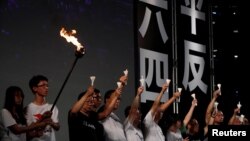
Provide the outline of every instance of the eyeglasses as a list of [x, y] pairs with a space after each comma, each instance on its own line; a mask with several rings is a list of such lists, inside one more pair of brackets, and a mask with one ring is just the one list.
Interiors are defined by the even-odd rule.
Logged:
[[47, 84], [39, 84], [41, 85], [37, 85], [37, 87], [49, 87], [49, 85]]

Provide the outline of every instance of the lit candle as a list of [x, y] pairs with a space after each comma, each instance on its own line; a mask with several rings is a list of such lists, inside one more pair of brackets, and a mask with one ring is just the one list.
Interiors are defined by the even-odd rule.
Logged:
[[94, 84], [95, 78], [97, 77], [93, 76], [90, 76], [91, 82], [92, 87]]
[[179, 103], [177, 101], [176, 106], [176, 112], [178, 115], [179, 110], [178, 105]]
[[[194, 93], [190, 95], [192, 96], [190, 97], [193, 97], [193, 99], [196, 99], [195, 93]], [[195, 105], [197, 106], [197, 102]]]
[[140, 81], [141, 86], [144, 86], [145, 80], [143, 76], [141, 76]]
[[218, 104], [220, 103], [216, 102], [215, 101], [214, 106], [214, 107], [217, 112], [218, 108]]
[[[218, 89], [221, 91], [221, 86], [221, 84], [217, 84]], [[221, 94], [221, 93], [220, 91], [220, 96]]]
[[242, 106], [239, 100], [239, 103], [237, 105], [238, 108], [240, 109]]
[[166, 79], [167, 86], [168, 85], [169, 85], [171, 81], [170, 79]]
[[128, 75], [128, 71], [127, 68], [124, 72], [124, 75], [127, 76]]
[[[180, 92], [182, 92], [182, 88], [178, 88], [178, 92], [182, 93]], [[180, 102], [180, 96], [178, 99], [178, 102]]]
[[182, 89], [183, 88], [178, 88], [178, 90], [181, 94]]
[[118, 89], [119, 88], [120, 88], [122, 83], [121, 82], [117, 82]]
[[241, 122], [242, 124], [244, 120], [244, 118], [245, 116], [242, 114], [241, 115], [239, 118], [239, 119]]
[[196, 99], [194, 92], [192, 95], [191, 93], [191, 97], [193, 97], [193, 99]]
[[217, 84], [217, 86], [220, 90], [221, 88], [221, 84]]

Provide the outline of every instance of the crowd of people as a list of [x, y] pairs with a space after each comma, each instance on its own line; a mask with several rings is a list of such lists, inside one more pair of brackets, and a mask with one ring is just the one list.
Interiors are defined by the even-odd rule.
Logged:
[[[86, 88], [86, 91], [80, 92], [79, 96], [68, 112], [68, 121], [69, 141], [85, 140], [98, 141], [185, 141], [203, 141], [207, 140], [208, 128], [209, 125], [219, 125], [224, 122], [224, 117], [223, 112], [216, 107], [216, 101], [221, 93], [220, 89], [215, 90], [211, 100], [207, 107], [206, 113], [204, 119], [206, 125], [200, 129], [199, 122], [196, 117], [193, 117], [193, 113], [198, 105], [198, 99], [194, 98], [191, 102], [190, 107], [183, 120], [176, 113], [171, 114], [164, 112], [170, 107], [173, 102], [181, 96], [181, 91], [174, 92], [172, 96], [164, 102], [160, 102], [162, 98], [169, 86], [167, 82], [163, 84], [161, 90], [155, 99], [151, 107], [144, 117], [142, 117], [140, 102], [140, 98], [144, 90], [144, 85], [139, 86], [133, 100], [124, 110], [126, 119], [123, 122], [115, 112], [119, 108], [121, 97], [126, 86], [128, 79], [128, 75], [123, 75], [118, 79], [119, 85], [115, 88], [107, 90], [103, 99], [98, 88], [91, 85]], [[46, 97], [48, 94], [48, 78], [42, 75], [35, 75], [30, 79], [29, 84], [30, 89], [34, 96], [34, 100], [26, 106], [23, 105], [24, 98], [24, 94], [21, 88], [17, 86], [11, 86], [6, 89], [5, 101], [0, 116], [0, 141], [56, 141], [55, 132], [60, 129], [59, 118], [59, 111], [57, 107], [47, 102]], [[248, 125], [248, 121], [246, 117], [239, 116], [240, 111], [240, 107], [233, 109], [232, 116], [228, 122], [229, 125]]]

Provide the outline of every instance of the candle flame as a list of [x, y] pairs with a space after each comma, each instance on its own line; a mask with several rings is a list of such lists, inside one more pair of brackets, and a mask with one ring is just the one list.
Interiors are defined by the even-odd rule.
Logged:
[[72, 44], [76, 46], [78, 52], [81, 52], [83, 54], [85, 53], [84, 48], [84, 46], [79, 43], [78, 40], [74, 35], [76, 34], [76, 30], [71, 30], [71, 32], [66, 31], [65, 28], [62, 28], [60, 31], [60, 35], [65, 38], [67, 42], [71, 42]]

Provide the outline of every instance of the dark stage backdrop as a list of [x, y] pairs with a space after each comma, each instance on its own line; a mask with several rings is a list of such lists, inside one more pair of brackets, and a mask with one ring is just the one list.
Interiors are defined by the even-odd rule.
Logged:
[[74, 29], [77, 30], [76, 36], [79, 42], [83, 44], [86, 48], [86, 53], [83, 57], [79, 59], [68, 81], [65, 86], [57, 103], [59, 110], [59, 119], [61, 124], [61, 128], [57, 133], [57, 141], [68, 141], [68, 135], [67, 115], [68, 111], [77, 98], [78, 94], [86, 89], [90, 84], [90, 76], [96, 75], [95, 86], [101, 90], [103, 96], [106, 90], [116, 88], [117, 86], [116, 82], [123, 73], [126, 68], [129, 72], [129, 77], [128, 84], [124, 90], [120, 107], [117, 113], [124, 120], [124, 108], [131, 103], [135, 93], [135, 84], [140, 82], [135, 82], [134, 75], [134, 56], [133, 9], [132, 0], [100, 0], [96, 1], [90, 0], [28, 0], [23, 1], [15, 0], [1, 0], [0, 5], [0, 65], [0, 106], [3, 106], [6, 88], [11, 85], [15, 85], [19, 86], [24, 90], [25, 96], [25, 106], [33, 100], [33, 95], [28, 86], [28, 81], [33, 75], [42, 74], [49, 78], [49, 87], [48, 102], [53, 103], [72, 65], [75, 58], [73, 45], [60, 36], [59, 32], [63, 26], [68, 30]]

